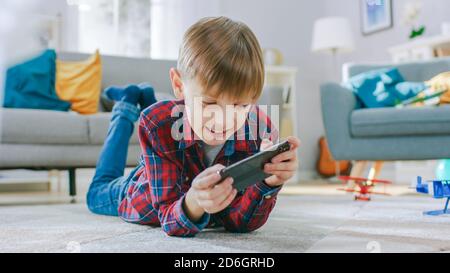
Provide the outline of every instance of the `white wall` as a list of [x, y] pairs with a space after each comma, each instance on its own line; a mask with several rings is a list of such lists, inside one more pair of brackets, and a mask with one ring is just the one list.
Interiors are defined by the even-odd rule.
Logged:
[[[356, 50], [352, 53], [346, 55], [341, 58], [341, 62], [350, 61], [360, 61], [377, 62], [390, 60], [390, 57], [385, 49], [394, 45], [407, 42], [410, 31], [409, 27], [405, 26], [402, 21], [403, 17], [405, 4], [419, 1], [417, 0], [393, 0], [393, 8], [394, 28], [367, 36], [362, 36], [360, 28], [360, 14], [358, 0], [318, 0], [325, 3], [324, 15], [343, 16], [348, 18], [351, 22], [355, 35]], [[421, 14], [419, 18], [419, 23], [426, 25], [427, 29], [425, 35], [430, 36], [436, 35], [441, 33], [441, 23], [445, 21], [450, 21], [450, 0], [422, 0], [423, 6]]]
[[151, 22], [151, 57], [155, 59], [177, 59], [180, 44], [181, 44], [184, 33], [189, 27], [201, 18], [208, 16], [217, 16], [219, 11], [219, 0], [151, 0], [152, 5]]
[[[406, 42], [409, 31], [401, 22], [403, 5], [409, 0], [393, 0], [394, 28], [368, 36], [362, 36], [360, 29], [360, 9], [358, 0], [245, 0], [221, 0], [221, 13], [232, 18], [244, 21], [252, 28], [260, 40], [262, 47], [274, 47], [280, 49], [285, 57], [285, 64], [295, 66], [299, 68], [297, 101], [299, 120], [299, 135], [302, 141], [300, 164], [301, 171], [303, 177], [312, 175], [318, 154], [317, 142], [320, 136], [324, 135], [321, 112], [319, 89], [320, 84], [333, 78], [332, 63], [330, 57], [310, 52], [310, 48], [313, 23], [315, 19], [325, 16], [343, 16], [349, 18], [352, 24], [355, 36], [356, 50], [352, 53], [340, 56], [338, 60], [341, 64], [348, 61], [357, 62], [386, 62], [390, 60], [386, 48], [396, 44]], [[425, 0], [421, 21], [427, 24], [427, 35], [433, 35], [440, 32], [441, 21], [450, 20], [450, 0]]]

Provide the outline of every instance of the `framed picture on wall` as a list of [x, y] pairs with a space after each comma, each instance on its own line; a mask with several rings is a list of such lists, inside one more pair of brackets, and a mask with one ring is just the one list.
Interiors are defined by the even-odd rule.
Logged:
[[384, 30], [388, 29], [393, 27], [392, 1], [393, 0], [360, 0], [361, 10], [361, 30], [364, 35], [368, 35]]

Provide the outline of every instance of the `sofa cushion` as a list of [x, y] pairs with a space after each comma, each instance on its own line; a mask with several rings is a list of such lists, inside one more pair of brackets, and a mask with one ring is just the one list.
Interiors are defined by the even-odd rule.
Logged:
[[406, 108], [400, 109], [394, 108], [362, 109], [353, 111], [351, 118], [351, 129], [353, 137], [378, 137], [401, 136], [440, 135], [450, 135], [450, 106], [441, 106], [439, 107], [428, 107]]
[[[95, 167], [100, 153], [102, 149], [102, 145], [80, 145], [76, 144], [64, 145], [42, 145], [14, 144], [0, 144], [0, 166], [4, 168], [18, 168], [45, 167], [49, 168], [64, 167]], [[140, 156], [140, 147], [137, 145], [128, 145], [127, 166], [134, 167], [138, 164]]]
[[70, 61], [56, 60], [56, 91], [59, 97], [64, 100], [72, 103], [71, 109], [76, 112], [83, 114], [93, 114], [98, 112], [99, 96], [100, 98], [102, 75], [102, 69], [101, 58], [98, 50], [91, 56], [87, 59], [82, 61]]
[[[103, 144], [106, 138], [110, 122], [111, 117], [111, 113], [96, 113], [98, 114], [90, 115], [86, 116], [88, 120], [89, 134], [88, 132], [89, 138], [89, 144], [98, 145]], [[137, 133], [137, 127], [138, 123], [136, 121], [135, 125], [135, 129], [132, 136], [129, 143], [134, 145], [139, 144]]]
[[88, 143], [88, 127], [87, 118], [74, 112], [64, 112], [48, 110], [14, 109], [0, 108], [1, 140], [2, 143], [19, 144], [83, 144]]

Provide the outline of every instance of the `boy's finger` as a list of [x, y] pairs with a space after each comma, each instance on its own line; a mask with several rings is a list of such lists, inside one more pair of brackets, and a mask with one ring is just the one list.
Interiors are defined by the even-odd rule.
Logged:
[[237, 194], [237, 190], [235, 189], [234, 188], [231, 192], [221, 204], [220, 203], [217, 210], [220, 211], [224, 210], [224, 209], [230, 205], [235, 198]]
[[296, 152], [295, 150], [291, 150], [286, 152], [285, 152], [278, 155], [274, 157], [271, 161], [272, 163], [276, 163], [283, 162], [283, 161], [290, 160], [296, 157]]
[[207, 200], [212, 200], [216, 199], [221, 196], [226, 195], [228, 190], [229, 192], [232, 188], [231, 186], [232, 182], [232, 178], [228, 178], [230, 179], [227, 179], [223, 182], [209, 190], [199, 191], [198, 196], [200, 199]]
[[293, 136], [289, 136], [287, 139], [287, 140], [291, 145], [291, 150], [294, 149], [298, 148], [299, 147], [301, 143], [299, 139], [298, 138]]
[[226, 167], [220, 164], [217, 164], [204, 170], [201, 174], [204, 174], [201, 176], [206, 176], [213, 173], [216, 173], [222, 169]]
[[[199, 205], [205, 209], [208, 213], [214, 213], [218, 212], [222, 210], [231, 203], [232, 200], [234, 199], [233, 192], [237, 190], [231, 189], [224, 194], [222, 194], [221, 200], [212, 200], [208, 199], [204, 200], [199, 200]], [[232, 199], [229, 202], [228, 199]]]
[[228, 187], [221, 191], [221, 194], [218, 195], [212, 200], [215, 205], [216, 206], [220, 206], [226, 199], [233, 191], [234, 190], [233, 187]]
[[192, 184], [197, 189], [206, 189], [211, 187], [217, 183], [221, 180], [221, 176], [217, 173], [212, 173], [208, 175], [203, 177], [197, 178], [196, 182]]
[[293, 174], [295, 174], [291, 171], [275, 171], [270, 173], [271, 174], [275, 176], [280, 179], [285, 180], [289, 179], [289, 178], [293, 177]]
[[211, 174], [216, 173], [222, 169], [225, 168], [224, 166], [220, 164], [217, 164], [211, 167], [206, 169], [197, 176], [198, 179], [204, 177], [205, 177]]
[[269, 163], [268, 163], [264, 166], [264, 170], [269, 172], [278, 171], [295, 171], [297, 167], [297, 162], [295, 161], [290, 161], [288, 162], [283, 162], [275, 164]]
[[233, 182], [233, 178], [229, 177], [223, 182], [219, 184], [214, 186], [210, 193], [212, 197], [212, 199], [218, 199], [220, 197], [225, 195], [226, 196], [233, 188], [232, 186]]

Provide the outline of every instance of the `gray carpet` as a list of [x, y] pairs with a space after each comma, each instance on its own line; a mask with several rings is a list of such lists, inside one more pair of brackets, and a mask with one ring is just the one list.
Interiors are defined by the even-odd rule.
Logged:
[[204, 231], [194, 238], [176, 238], [166, 236], [160, 228], [141, 226], [126, 223], [117, 218], [92, 215], [83, 204], [66, 204], [23, 206], [0, 206], [0, 252], [373, 252], [416, 252], [450, 251], [450, 217], [424, 217], [421, 211], [442, 208], [443, 202], [415, 196], [379, 197], [369, 203], [352, 202], [351, 196], [338, 195], [334, 196], [292, 196], [282, 195], [267, 224], [257, 231], [249, 234], [230, 234], [221, 229]]

